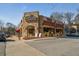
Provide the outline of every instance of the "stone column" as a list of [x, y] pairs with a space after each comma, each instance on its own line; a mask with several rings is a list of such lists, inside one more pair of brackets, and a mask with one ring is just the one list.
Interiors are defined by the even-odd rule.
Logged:
[[76, 27], [76, 36], [78, 34], [77, 29]]
[[38, 37], [38, 29], [39, 28], [35, 27], [35, 37]]

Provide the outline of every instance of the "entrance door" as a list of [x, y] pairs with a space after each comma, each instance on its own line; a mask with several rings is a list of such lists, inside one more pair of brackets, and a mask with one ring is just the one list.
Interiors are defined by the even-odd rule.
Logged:
[[28, 26], [27, 29], [27, 37], [30, 38], [34, 37], [35, 35], [35, 30], [34, 26]]

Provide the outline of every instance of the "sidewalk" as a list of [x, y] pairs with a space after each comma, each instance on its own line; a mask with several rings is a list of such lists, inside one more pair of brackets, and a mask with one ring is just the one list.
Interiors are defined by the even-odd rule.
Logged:
[[17, 41], [15, 42], [7, 42], [6, 49], [6, 55], [9, 56], [44, 56], [45, 54], [32, 47], [27, 44], [26, 44], [22, 41]]
[[[26, 40], [21, 38], [20, 41], [29, 41], [40, 40], [46, 40], [54, 38], [52, 39], [54, 40], [58, 38], [55, 37], [41, 37], [43, 38], [38, 38], [26, 39]], [[17, 36], [13, 36], [8, 38], [7, 39], [18, 41], [19, 40]]]
[[14, 40], [18, 40], [18, 37], [16, 36], [12, 36], [6, 39]]

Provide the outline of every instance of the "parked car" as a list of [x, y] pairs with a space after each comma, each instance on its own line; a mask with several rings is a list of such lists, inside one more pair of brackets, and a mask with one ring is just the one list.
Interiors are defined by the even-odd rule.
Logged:
[[6, 32], [5, 31], [5, 35], [7, 38], [10, 37], [10, 33]]
[[0, 41], [6, 41], [5, 33], [4, 32], [0, 32]]

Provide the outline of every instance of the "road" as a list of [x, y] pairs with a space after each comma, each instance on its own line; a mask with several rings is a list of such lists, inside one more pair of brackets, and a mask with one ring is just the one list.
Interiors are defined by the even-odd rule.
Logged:
[[22, 41], [17, 41], [13, 42], [7, 42], [6, 47], [6, 56], [38, 56], [41, 55], [39, 56], [44, 56], [44, 54], [38, 50], [32, 47], [27, 44], [26, 44]]
[[6, 53], [6, 55], [17, 56], [79, 56], [79, 40], [77, 39], [63, 38], [48, 38], [44, 39], [40, 39], [30, 40], [26, 40], [22, 41], [24, 40], [20, 41], [22, 40], [18, 41], [12, 42], [7, 42]]
[[6, 53], [5, 42], [0, 42], [0, 56], [4, 56]]
[[32, 47], [33, 47], [43, 53], [47, 56], [79, 56], [79, 40], [77, 39], [78, 40], [74, 39], [76, 40], [72, 39], [69, 38], [69, 41], [67, 37], [67, 39], [62, 38], [61, 40], [61, 38], [56, 40], [56, 38], [54, 41], [52, 37], [52, 39], [44, 40], [39, 40], [27, 42], [25, 43], [29, 45]]

